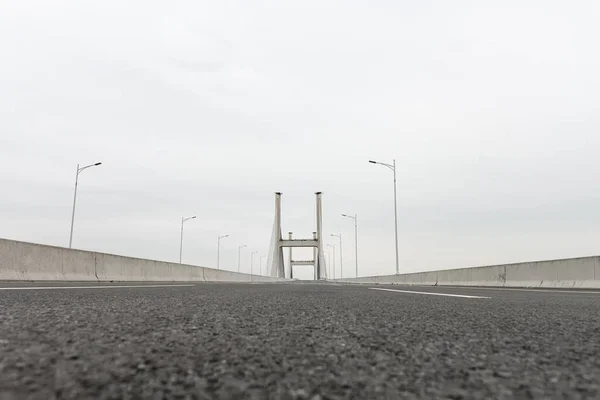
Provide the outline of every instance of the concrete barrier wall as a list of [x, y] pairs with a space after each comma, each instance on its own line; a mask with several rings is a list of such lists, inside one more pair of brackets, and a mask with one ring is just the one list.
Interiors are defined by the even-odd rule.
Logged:
[[340, 282], [357, 283], [383, 283], [404, 285], [475, 286], [514, 287], [541, 287], [564, 288], [600, 288], [600, 256], [510, 264], [435, 271], [395, 275], [364, 277], [335, 280]]
[[142, 282], [146, 281], [165, 282], [268, 282], [285, 281], [286, 279], [239, 273], [196, 266], [136, 258], [36, 244], [5, 239], [0, 239], [0, 281], [119, 281]]

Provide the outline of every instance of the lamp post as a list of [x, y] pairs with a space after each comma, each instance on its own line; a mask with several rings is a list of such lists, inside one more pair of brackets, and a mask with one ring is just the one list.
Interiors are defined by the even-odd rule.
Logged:
[[356, 267], [355, 265], [356, 271], [356, 277], [358, 277], [358, 257], [357, 238], [357, 215], [356, 213], [353, 217], [352, 215], [342, 214], [343, 217], [346, 217], [354, 220], [355, 236], [355, 261]]
[[395, 242], [396, 264], [396, 274], [399, 274], [399, 261], [398, 238], [398, 234], [397, 211], [397, 201], [396, 168], [395, 158], [392, 165], [388, 164], [370, 160], [369, 162], [373, 164], [378, 164], [386, 167], [393, 171], [394, 196], [394, 206], [395, 228]]
[[[343, 259], [342, 242], [342, 238], [341, 233], [339, 234], [331, 234], [332, 237], [336, 237], [339, 238], [340, 246], [340, 265], [341, 275], [343, 278]], [[335, 268], [334, 270], [334, 280], [335, 278]]]
[[253, 275], [253, 261], [254, 255], [258, 253], [258, 251], [255, 251], [251, 252], [251, 275]]
[[179, 259], [180, 265], [182, 262], [182, 255], [183, 237], [183, 233], [184, 223], [189, 220], [194, 219], [197, 217], [195, 216], [194, 216], [186, 218], [182, 217], [181, 223], [181, 227], [180, 246], [180, 261]]
[[80, 168], [78, 163], [77, 166], [76, 177], [74, 191], [74, 197], [72, 211], [72, 216], [70, 232], [69, 244], [69, 248], [73, 247], [72, 246], [72, 243], [74, 223], [75, 212], [78, 183], [78, 177], [81, 172], [86, 169], [92, 167], [98, 166], [102, 164], [101, 162], [96, 162], [98, 163], [91, 164]]
[[220, 269], [220, 243], [221, 239], [229, 237], [229, 235], [218, 236], [218, 242], [217, 259], [217, 269]]
[[240, 271], [240, 263], [241, 249], [247, 247], [247, 245], [240, 245], [238, 249], [238, 274]]

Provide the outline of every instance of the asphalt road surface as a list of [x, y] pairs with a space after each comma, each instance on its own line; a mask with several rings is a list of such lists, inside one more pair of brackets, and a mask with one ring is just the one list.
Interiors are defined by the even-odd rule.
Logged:
[[[71, 288], [17, 289], [41, 284], [0, 284], [0, 399], [94, 398], [287, 399], [453, 398], [600, 398], [600, 292], [580, 291], [518, 290], [297, 283], [287, 284], [196, 284], [185, 286], [130, 287], [137, 284], [108, 285], [70, 284]], [[474, 296], [460, 297], [426, 294], [422, 292]], [[370, 289], [388, 288], [405, 292]], [[43, 286], [66, 286], [56, 283]]]

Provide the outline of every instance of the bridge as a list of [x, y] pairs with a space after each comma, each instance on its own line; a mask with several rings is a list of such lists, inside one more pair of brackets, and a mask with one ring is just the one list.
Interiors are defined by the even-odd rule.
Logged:
[[337, 280], [300, 281], [269, 276], [242, 274], [196, 266], [174, 264], [1, 239], [0, 250], [0, 398], [257, 398], [300, 399], [370, 398], [524, 398], [574, 398], [599, 396], [600, 357], [600, 290], [600, 257], [592, 257], [412, 274]]

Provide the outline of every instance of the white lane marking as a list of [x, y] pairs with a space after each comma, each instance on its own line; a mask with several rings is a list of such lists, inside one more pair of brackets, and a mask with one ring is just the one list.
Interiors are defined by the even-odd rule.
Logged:
[[146, 288], [169, 287], [190, 287], [196, 285], [190, 284], [183, 284], [181, 285], [134, 285], [136, 286], [128, 285], [123, 285], [101, 286], [69, 286], [57, 287], [45, 286], [31, 287], [1, 287], [0, 290], [51, 290], [74, 289], [94, 289], [127, 288]]
[[463, 286], [457, 286], [444, 285], [436, 287], [452, 288], [469, 289], [474, 289], [502, 291], [523, 291], [534, 292], [557, 293], [582, 294], [593, 294], [600, 295], [600, 290], [596, 291], [587, 291], [576, 289], [568, 290], [560, 289], [556, 290], [551, 288], [545, 289], [533, 289], [519, 288], [497, 287], [485, 287]]
[[374, 290], [387, 291], [404, 293], [419, 294], [428, 295], [443, 296], [452, 297], [469, 298], [490, 299], [491, 297], [476, 296], [466, 295], [450, 294], [442, 293], [424, 292], [416, 291], [398, 290], [394, 289], [374, 288], [370, 288], [368, 289]]

